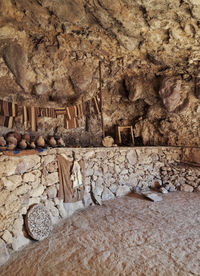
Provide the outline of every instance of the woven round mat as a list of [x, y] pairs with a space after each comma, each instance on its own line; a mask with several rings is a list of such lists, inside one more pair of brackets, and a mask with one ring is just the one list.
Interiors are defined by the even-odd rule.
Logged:
[[26, 228], [29, 235], [35, 240], [41, 241], [42, 240], [48, 237], [51, 232], [53, 228], [51, 219], [50, 215], [48, 211], [44, 206], [40, 204], [36, 204], [30, 208], [26, 215], [25, 222]]

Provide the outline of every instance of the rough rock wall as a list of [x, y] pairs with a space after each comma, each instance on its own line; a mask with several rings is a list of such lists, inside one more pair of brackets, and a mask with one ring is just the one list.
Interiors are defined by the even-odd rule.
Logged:
[[[135, 1], [123, 0], [112, 1], [104, 0], [61, 0], [57, 1], [35, 0], [1, 0], [0, 7], [0, 91], [1, 98], [22, 103], [50, 106], [56, 106], [80, 102], [83, 97], [86, 101], [99, 91], [99, 61], [102, 61], [102, 84], [104, 99], [104, 116], [107, 133], [113, 134], [113, 125], [118, 124], [132, 124], [135, 128], [136, 143], [146, 145], [199, 145], [199, 121], [200, 117], [198, 76], [199, 72], [199, 57], [200, 7], [197, 0], [191, 0], [159, 1], [155, 0], [147, 1], [139, 0]], [[55, 132], [65, 134], [62, 123], [57, 121], [53, 122], [41, 121], [39, 131], [53, 134]], [[100, 132], [99, 119], [95, 119], [90, 123], [94, 133], [87, 134], [85, 139], [91, 136], [92, 144], [99, 143]], [[84, 133], [84, 122], [77, 136], [74, 132], [75, 139]]]
[[[39, 203], [44, 204], [49, 211], [51, 215], [53, 222], [56, 223], [61, 219], [69, 216], [78, 209], [92, 205], [99, 204], [103, 201], [124, 195], [132, 191], [146, 189], [150, 187], [155, 187], [158, 183], [170, 191], [182, 190], [191, 192], [194, 191], [200, 191], [200, 172], [199, 168], [194, 168], [186, 169], [177, 165], [182, 157], [183, 151], [181, 148], [153, 147], [138, 147], [136, 148], [108, 148], [68, 149], [64, 148], [48, 150], [36, 155], [17, 157], [12, 157], [1, 154], [0, 159], [0, 237], [7, 243], [8, 247], [17, 250], [22, 246], [30, 242], [24, 229], [24, 218], [28, 209], [32, 204]], [[78, 161], [83, 160], [85, 164], [84, 178], [85, 192], [83, 201], [78, 201], [74, 203], [63, 203], [63, 200], [58, 200], [58, 195], [59, 183], [58, 176], [57, 155], [65, 153], [70, 162], [74, 160]], [[190, 155], [191, 151], [189, 151], [188, 160], [192, 160]]]

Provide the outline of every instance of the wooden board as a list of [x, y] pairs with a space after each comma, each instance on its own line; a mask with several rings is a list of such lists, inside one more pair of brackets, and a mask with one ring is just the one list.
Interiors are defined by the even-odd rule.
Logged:
[[31, 149], [29, 150], [21, 150], [7, 151], [3, 151], [3, 154], [7, 156], [24, 156], [37, 154], [44, 151], [45, 150], [47, 149]]

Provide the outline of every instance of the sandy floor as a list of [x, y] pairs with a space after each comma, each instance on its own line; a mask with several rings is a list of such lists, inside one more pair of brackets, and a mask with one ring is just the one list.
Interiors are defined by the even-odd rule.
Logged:
[[72, 276], [79, 275], [97, 275], [101, 276], [134, 275], [149, 276], [154, 275], [179, 276], [190, 275], [200, 275], [200, 194], [180, 193], [177, 192], [164, 195], [164, 200], [158, 203], [154, 203], [144, 199], [129, 196], [105, 202], [102, 206], [96, 206], [80, 212], [65, 221], [55, 229], [49, 238], [41, 242], [36, 242], [14, 255], [8, 263], [0, 268], [0, 276], [27, 275], [27, 276], [36, 275], [68, 275]]

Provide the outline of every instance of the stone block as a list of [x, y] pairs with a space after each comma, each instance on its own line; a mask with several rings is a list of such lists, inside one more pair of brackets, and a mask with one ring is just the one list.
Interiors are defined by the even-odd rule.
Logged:
[[43, 175], [42, 180], [42, 184], [46, 186], [50, 186], [54, 184], [58, 183], [59, 179], [58, 178], [58, 172], [53, 172], [55, 173], [51, 173], [44, 177]]
[[40, 185], [36, 188], [35, 188], [29, 192], [31, 198], [32, 197], [38, 197], [42, 195], [45, 189], [46, 188], [42, 185]]
[[15, 165], [15, 173], [18, 174], [24, 174], [24, 173], [34, 169], [37, 169], [40, 165], [40, 157], [37, 155], [32, 155], [28, 156], [24, 156], [19, 158], [19, 162], [18, 163], [16, 167]]
[[48, 172], [53, 173], [53, 172], [57, 172], [58, 168], [58, 164], [57, 161], [54, 161], [52, 162], [48, 164], [47, 164], [46, 168]]
[[7, 230], [5, 230], [3, 235], [2, 238], [7, 244], [12, 244], [13, 238], [12, 234]]
[[9, 257], [10, 257], [5, 243], [1, 238], [0, 240], [0, 266], [4, 264], [8, 261]]
[[42, 157], [42, 162], [44, 166], [46, 166], [50, 163], [55, 161], [56, 160], [56, 156], [54, 155], [48, 155], [44, 157]]
[[187, 184], [185, 184], [181, 186], [180, 189], [181, 191], [188, 192], [193, 192], [194, 190], [195, 189], [191, 186]]
[[127, 153], [127, 157], [126, 155], [128, 161], [131, 165], [135, 165], [137, 163], [138, 157], [137, 159], [137, 154], [135, 150], [131, 150]]
[[95, 173], [94, 172], [92, 168], [87, 168], [85, 172], [85, 175], [86, 177], [91, 176]]
[[31, 172], [27, 173], [26, 172], [23, 176], [24, 183], [25, 182], [34, 182], [35, 180], [35, 175]]
[[92, 190], [93, 196], [96, 201], [100, 206], [101, 204], [101, 199], [102, 193], [104, 188], [103, 185], [95, 185], [94, 181], [92, 184]]
[[104, 188], [102, 195], [102, 199], [103, 201], [108, 200], [115, 198], [114, 194], [110, 191], [111, 190], [105, 187]]
[[84, 154], [84, 159], [87, 160], [88, 160], [94, 157], [95, 155], [95, 151], [89, 151]]
[[54, 199], [57, 195], [57, 188], [54, 186], [50, 186], [52, 187], [47, 188], [46, 193], [47, 191], [47, 195], [49, 199]]
[[118, 197], [126, 195], [129, 193], [130, 193], [131, 190], [129, 186], [123, 185], [121, 185], [117, 188], [116, 193], [117, 198]]
[[10, 194], [11, 193], [7, 190], [2, 190], [0, 193], [0, 206], [2, 206], [6, 203], [7, 199]]
[[11, 175], [13, 176], [3, 177], [2, 176], [2, 181], [4, 186], [7, 190], [12, 191], [16, 189], [17, 187], [21, 185], [22, 181], [22, 177], [18, 175]]
[[12, 231], [15, 236], [19, 236], [17, 235], [22, 234], [22, 232], [24, 221], [22, 217], [22, 216], [18, 218], [14, 221], [12, 229]]

